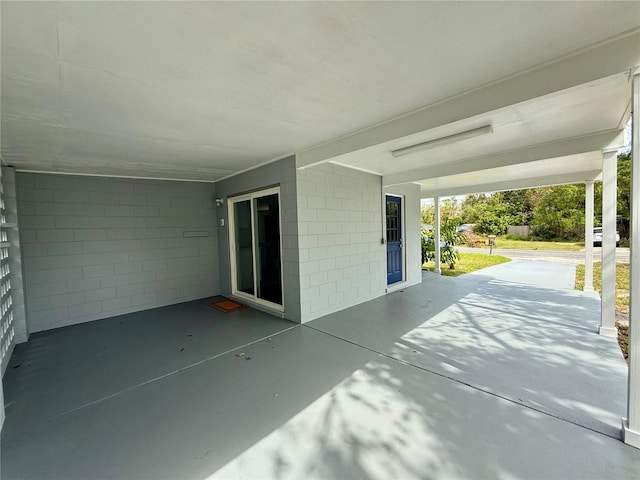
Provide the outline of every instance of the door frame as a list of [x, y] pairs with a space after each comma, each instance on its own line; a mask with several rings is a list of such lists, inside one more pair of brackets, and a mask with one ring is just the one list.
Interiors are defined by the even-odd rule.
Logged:
[[407, 268], [406, 263], [406, 245], [405, 232], [406, 234], [405, 226], [406, 222], [405, 207], [405, 195], [384, 192], [382, 200], [382, 204], [383, 220], [382, 225], [384, 242], [386, 251], [387, 245], [387, 239], [386, 234], [387, 228], [386, 221], [386, 205], [388, 196], [393, 197], [400, 198], [400, 203], [401, 227], [400, 232], [402, 240], [402, 246], [401, 250], [402, 254], [402, 279], [397, 282], [390, 284], [386, 284], [386, 279], [388, 271], [388, 266], [385, 260], [385, 282], [387, 292], [403, 287], [406, 282], [406, 272]]
[[[284, 312], [284, 300], [285, 293], [284, 284], [283, 257], [282, 252], [283, 248], [282, 233], [282, 211], [280, 186], [270, 188], [256, 191], [227, 198], [228, 231], [229, 247], [230, 272], [231, 276], [231, 294], [248, 302], [252, 302], [257, 304], [280, 312]], [[280, 262], [280, 276], [282, 295], [282, 304], [277, 304], [257, 297], [256, 292], [257, 292], [256, 249], [254, 206], [253, 199], [271, 195], [276, 194], [278, 199], [278, 206]], [[244, 201], [250, 200], [251, 223], [252, 259], [254, 287], [254, 293], [253, 295], [237, 290], [236, 250], [235, 235], [235, 219], [233, 207], [235, 203]]]

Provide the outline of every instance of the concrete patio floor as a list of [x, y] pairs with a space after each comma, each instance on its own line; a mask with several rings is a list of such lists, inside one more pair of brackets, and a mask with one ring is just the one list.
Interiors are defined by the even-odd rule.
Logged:
[[599, 303], [595, 295], [522, 283], [530, 277], [545, 285], [571, 274], [569, 268], [514, 262], [455, 279], [425, 274], [424, 283], [300, 326], [248, 309], [224, 315], [206, 306], [208, 301], [191, 302], [34, 335], [29, 343], [17, 347], [4, 379], [7, 418], [2, 435], [2, 478], [340, 478], [639, 478], [640, 452], [617, 440], [625, 403], [626, 367], [614, 340], [596, 335]]
[[575, 265], [553, 262], [513, 261], [457, 278], [441, 277], [425, 271], [420, 289], [406, 289], [312, 322], [309, 326], [415, 366], [614, 437], [620, 439], [621, 418], [626, 412], [627, 368], [616, 340], [597, 335], [601, 303], [597, 294], [574, 291]]

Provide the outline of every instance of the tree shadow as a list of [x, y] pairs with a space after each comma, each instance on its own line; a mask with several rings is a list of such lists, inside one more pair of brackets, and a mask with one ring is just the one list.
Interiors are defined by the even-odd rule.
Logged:
[[[228, 463], [209, 478], [362, 478], [378, 479], [399, 478], [574, 478], [636, 478], [640, 452], [608, 438], [466, 386], [380, 356], [366, 363], [285, 423]], [[614, 465], [602, 459], [603, 451], [610, 451], [619, 461]]]
[[230, 353], [29, 429], [4, 430], [2, 446], [3, 475], [7, 478], [381, 478], [636, 478], [640, 462], [640, 452], [577, 424], [610, 434], [607, 414], [619, 421], [611, 407], [625, 395], [616, 393], [626, 367], [612, 340], [599, 337], [591, 325], [597, 320], [597, 301], [580, 293], [502, 284], [491, 277], [477, 275], [471, 280], [438, 278], [310, 323], [244, 348], [248, 360]]
[[593, 294], [505, 282], [491, 275], [475, 274], [456, 278], [435, 276], [427, 277], [422, 284], [311, 322], [310, 326], [443, 376], [559, 417], [616, 438], [620, 438], [620, 419], [626, 411], [627, 368], [615, 340], [597, 335], [601, 303]]

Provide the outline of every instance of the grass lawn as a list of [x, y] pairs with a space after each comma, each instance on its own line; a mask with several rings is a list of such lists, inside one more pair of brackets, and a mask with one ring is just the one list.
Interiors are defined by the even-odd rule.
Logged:
[[[628, 320], [629, 298], [630, 274], [630, 265], [627, 263], [616, 263], [616, 325], [618, 333], [617, 337], [618, 343], [625, 359], [628, 359], [628, 334], [629, 324]], [[601, 262], [594, 262], [594, 279], [593, 277], [594, 289], [601, 293], [601, 286], [602, 266]], [[581, 291], [584, 287], [584, 281], [585, 265], [578, 265], [576, 269], [576, 277], [575, 288]]]
[[515, 240], [510, 240], [503, 237], [497, 237], [496, 240], [495, 248], [515, 249], [536, 250], [565, 250], [578, 251], [584, 249], [584, 242], [555, 242], [537, 241]]
[[[629, 281], [630, 265], [627, 263], [616, 263], [616, 309], [620, 311], [627, 311], [629, 307]], [[594, 275], [593, 273], [594, 289], [601, 293], [601, 273], [602, 267], [601, 262], [594, 262]], [[576, 278], [575, 289], [582, 290], [584, 286], [585, 265], [578, 265], [576, 269]]]
[[[496, 241], [495, 248], [533, 250], [565, 250], [578, 251], [584, 249], [584, 242], [562, 242], [540, 241], [517, 240], [507, 239], [506, 236], [497, 236]], [[485, 248], [489, 245], [487, 236], [482, 235], [471, 232], [465, 233], [466, 239], [461, 245], [478, 248]]]
[[[511, 260], [503, 256], [474, 253], [461, 253], [459, 262], [456, 263], [455, 269], [449, 269], [447, 265], [442, 265], [442, 275], [455, 277], [495, 265], [510, 261]], [[433, 271], [436, 264], [432, 261], [423, 264], [422, 268], [426, 270]]]

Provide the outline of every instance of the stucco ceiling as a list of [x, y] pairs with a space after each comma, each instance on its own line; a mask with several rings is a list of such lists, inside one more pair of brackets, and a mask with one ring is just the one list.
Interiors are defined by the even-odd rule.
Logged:
[[[630, 95], [628, 74], [623, 73], [583, 85], [466, 118], [408, 136], [392, 140], [336, 157], [331, 161], [371, 171], [380, 175], [390, 175], [400, 171], [411, 171], [424, 167], [432, 167], [499, 152], [512, 151], [531, 145], [541, 144], [619, 128], [624, 113], [630, 101]], [[390, 161], [390, 151], [471, 130], [484, 125], [492, 125], [492, 133], [413, 153]]]
[[586, 153], [546, 159], [520, 164], [509, 165], [491, 168], [484, 168], [459, 174], [446, 175], [425, 179], [419, 182], [422, 193], [422, 198], [430, 198], [438, 196], [448, 196], [475, 193], [480, 193], [555, 185], [588, 181], [600, 180], [602, 171], [603, 163], [602, 155], [598, 152], [588, 152]]
[[[1, 2], [2, 160], [20, 169], [213, 181], [278, 158], [327, 144], [346, 135], [549, 62], [640, 27], [640, 2], [280, 2], [61, 2]], [[524, 104], [496, 112], [494, 119], [506, 136], [495, 134], [486, 146], [479, 138], [477, 148], [487, 153], [528, 143], [522, 138], [544, 141], [601, 130], [625, 113], [623, 90], [628, 87], [622, 76], [584, 86], [587, 96], [571, 89], [559, 96], [542, 98], [540, 105]], [[344, 164], [384, 172], [384, 161], [352, 157]], [[459, 151], [438, 160], [444, 162], [473, 152]], [[570, 131], [555, 128], [565, 119]], [[425, 137], [441, 133], [424, 130]], [[398, 135], [398, 145], [408, 138]]]

